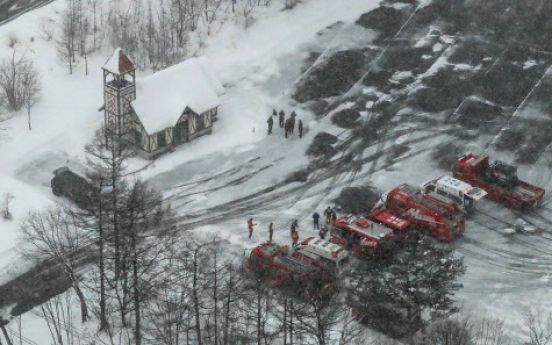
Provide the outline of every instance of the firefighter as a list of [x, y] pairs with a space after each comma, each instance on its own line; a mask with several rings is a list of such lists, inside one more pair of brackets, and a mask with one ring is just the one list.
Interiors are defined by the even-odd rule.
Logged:
[[303, 130], [303, 125], [301, 120], [299, 120], [298, 125], [299, 134], [299, 138], [302, 138]]
[[331, 209], [331, 221], [333, 222], [337, 219], [337, 215], [335, 209]]
[[273, 121], [272, 116], [270, 116], [267, 121], [268, 125], [268, 135], [272, 134]]
[[276, 109], [273, 109], [272, 116], [277, 116], [278, 115]]
[[279, 124], [280, 128], [284, 128], [285, 120], [285, 113], [282, 109], [279, 113]]
[[268, 231], [269, 233], [269, 241], [272, 242], [273, 234], [273, 225], [272, 221], [269, 225]]
[[247, 221], [247, 225], [249, 233], [248, 239], [249, 238], [251, 238], [253, 231], [253, 226], [258, 224], [254, 224], [253, 222], [253, 218], [251, 218]]
[[319, 227], [319, 221], [320, 215], [316, 212], [312, 215], [313, 221], [313, 230], [317, 229], [321, 229]]
[[327, 232], [328, 231], [324, 228], [326, 227], [322, 227], [319, 232], [319, 234], [320, 238], [324, 240]]
[[326, 218], [326, 224], [330, 224], [331, 222], [331, 214], [332, 210], [330, 206], [328, 206], [326, 210], [325, 209], [324, 214]]
[[299, 221], [295, 220], [291, 223], [290, 229], [292, 237], [293, 235], [293, 233], [296, 232], [298, 227], [299, 227], [298, 222]]
[[297, 231], [293, 231], [292, 234], [292, 246], [295, 247], [297, 246], [298, 242], [299, 236]]

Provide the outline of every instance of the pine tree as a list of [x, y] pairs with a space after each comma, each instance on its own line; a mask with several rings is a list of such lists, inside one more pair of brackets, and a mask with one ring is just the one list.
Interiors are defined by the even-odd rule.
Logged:
[[456, 280], [466, 272], [462, 259], [454, 259], [452, 249], [449, 245], [436, 243], [431, 238], [415, 233], [411, 238], [396, 238], [381, 245], [373, 251], [367, 253], [365, 258], [352, 270], [348, 293], [349, 300], [356, 310], [360, 311], [363, 319], [377, 329], [391, 336], [400, 337], [413, 333], [423, 328], [430, 320], [431, 315], [448, 315], [456, 311], [453, 298], [454, 292], [463, 286]]

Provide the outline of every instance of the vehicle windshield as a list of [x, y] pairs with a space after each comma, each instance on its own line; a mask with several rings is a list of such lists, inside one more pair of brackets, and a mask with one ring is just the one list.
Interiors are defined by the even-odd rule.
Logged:
[[474, 200], [470, 197], [466, 195], [464, 197], [464, 206], [467, 208], [469, 208], [473, 206], [474, 202]]

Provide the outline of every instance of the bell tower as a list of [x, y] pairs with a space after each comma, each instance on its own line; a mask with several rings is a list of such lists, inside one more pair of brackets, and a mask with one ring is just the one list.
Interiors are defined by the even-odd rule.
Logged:
[[123, 52], [121, 48], [117, 48], [112, 56], [106, 62], [102, 67], [103, 71], [104, 93], [104, 118], [106, 129], [113, 131], [118, 134], [121, 138], [131, 139], [133, 126], [131, 107], [130, 102], [136, 99], [135, 70], [135, 66], [131, 61]]

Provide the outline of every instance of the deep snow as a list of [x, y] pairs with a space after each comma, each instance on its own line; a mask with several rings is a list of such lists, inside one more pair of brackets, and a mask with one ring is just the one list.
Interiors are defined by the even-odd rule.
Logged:
[[[280, 11], [279, 3], [258, 11], [259, 20], [248, 30], [230, 23], [214, 36], [208, 38], [198, 55], [205, 55], [212, 63], [218, 76], [226, 89], [213, 134], [177, 147], [176, 152], [164, 155], [141, 175], [162, 190], [172, 203], [182, 225], [204, 234], [219, 234], [245, 250], [266, 239], [268, 223], [275, 222], [275, 240], [289, 242], [289, 224], [294, 218], [300, 221], [300, 237], [314, 236], [309, 219], [314, 210], [323, 211], [339, 193], [341, 187], [371, 184], [384, 191], [404, 182], [417, 183], [446, 174], [431, 162], [428, 149], [453, 138], [431, 126], [413, 128], [406, 134], [376, 146], [367, 147], [360, 156], [366, 157], [398, 143], [411, 142], [409, 154], [418, 153], [407, 159], [400, 158], [387, 168], [385, 158], [365, 164], [359, 172], [325, 175], [324, 171], [311, 171], [308, 182], [283, 183], [290, 173], [306, 168], [309, 162], [304, 153], [317, 132], [326, 131], [337, 135], [341, 143], [350, 133], [331, 124], [329, 115], [316, 120], [308, 110], [298, 107], [289, 97], [290, 88], [301, 76], [302, 60], [307, 57], [306, 49], [326, 53], [354, 45], [369, 45], [375, 34], [350, 23], [379, 4], [374, 0], [310, 0], [289, 11]], [[19, 244], [18, 226], [29, 209], [37, 209], [57, 201], [48, 188], [53, 169], [68, 164], [77, 171], [83, 171], [83, 148], [101, 123], [104, 114], [97, 109], [102, 105], [101, 67], [113, 51], [105, 51], [89, 58], [89, 75], [85, 77], [82, 62], [70, 76], [67, 67], [60, 64], [51, 42], [40, 40], [40, 22], [65, 5], [59, 0], [50, 5], [27, 14], [0, 28], [0, 59], [12, 53], [7, 46], [10, 34], [18, 37], [17, 49], [33, 59], [41, 73], [44, 85], [42, 101], [33, 109], [33, 129], [29, 132], [24, 112], [0, 125], [0, 193], [9, 192], [15, 195], [12, 210], [15, 219], [9, 223], [0, 219], [0, 228], [3, 234], [0, 244], [1, 265], [5, 267], [0, 275], [0, 283], [14, 274], [14, 264], [21, 262], [14, 250]], [[549, 273], [552, 262], [549, 244], [536, 234], [502, 234], [506, 226], [483, 216], [468, 222], [465, 236], [452, 244], [466, 260], [468, 271], [462, 281], [466, 287], [457, 294], [464, 313], [489, 314], [504, 318], [508, 327], [515, 331], [521, 327], [524, 309], [530, 307], [552, 310]], [[295, 135], [286, 140], [275, 122], [274, 135], [266, 136], [266, 121], [273, 108], [296, 111], [307, 131], [301, 140]], [[519, 175], [550, 190], [552, 173], [544, 162], [533, 166], [520, 167]], [[484, 200], [481, 212], [515, 223], [519, 220], [517, 214]], [[254, 217], [257, 224], [252, 240], [247, 239], [246, 219]], [[479, 151], [490, 138], [482, 137], [472, 143], [473, 151]], [[318, 32], [338, 21], [346, 23], [317, 36]], [[445, 59], [440, 59], [425, 73], [434, 73]], [[145, 162], [137, 158], [132, 160], [131, 167], [143, 166]], [[41, 334], [30, 331], [27, 336], [39, 342]], [[496, 231], [488, 230], [480, 224], [490, 224]], [[139, 71], [139, 77], [147, 76], [148, 72]], [[429, 137], [418, 143], [412, 142], [425, 136]]]

